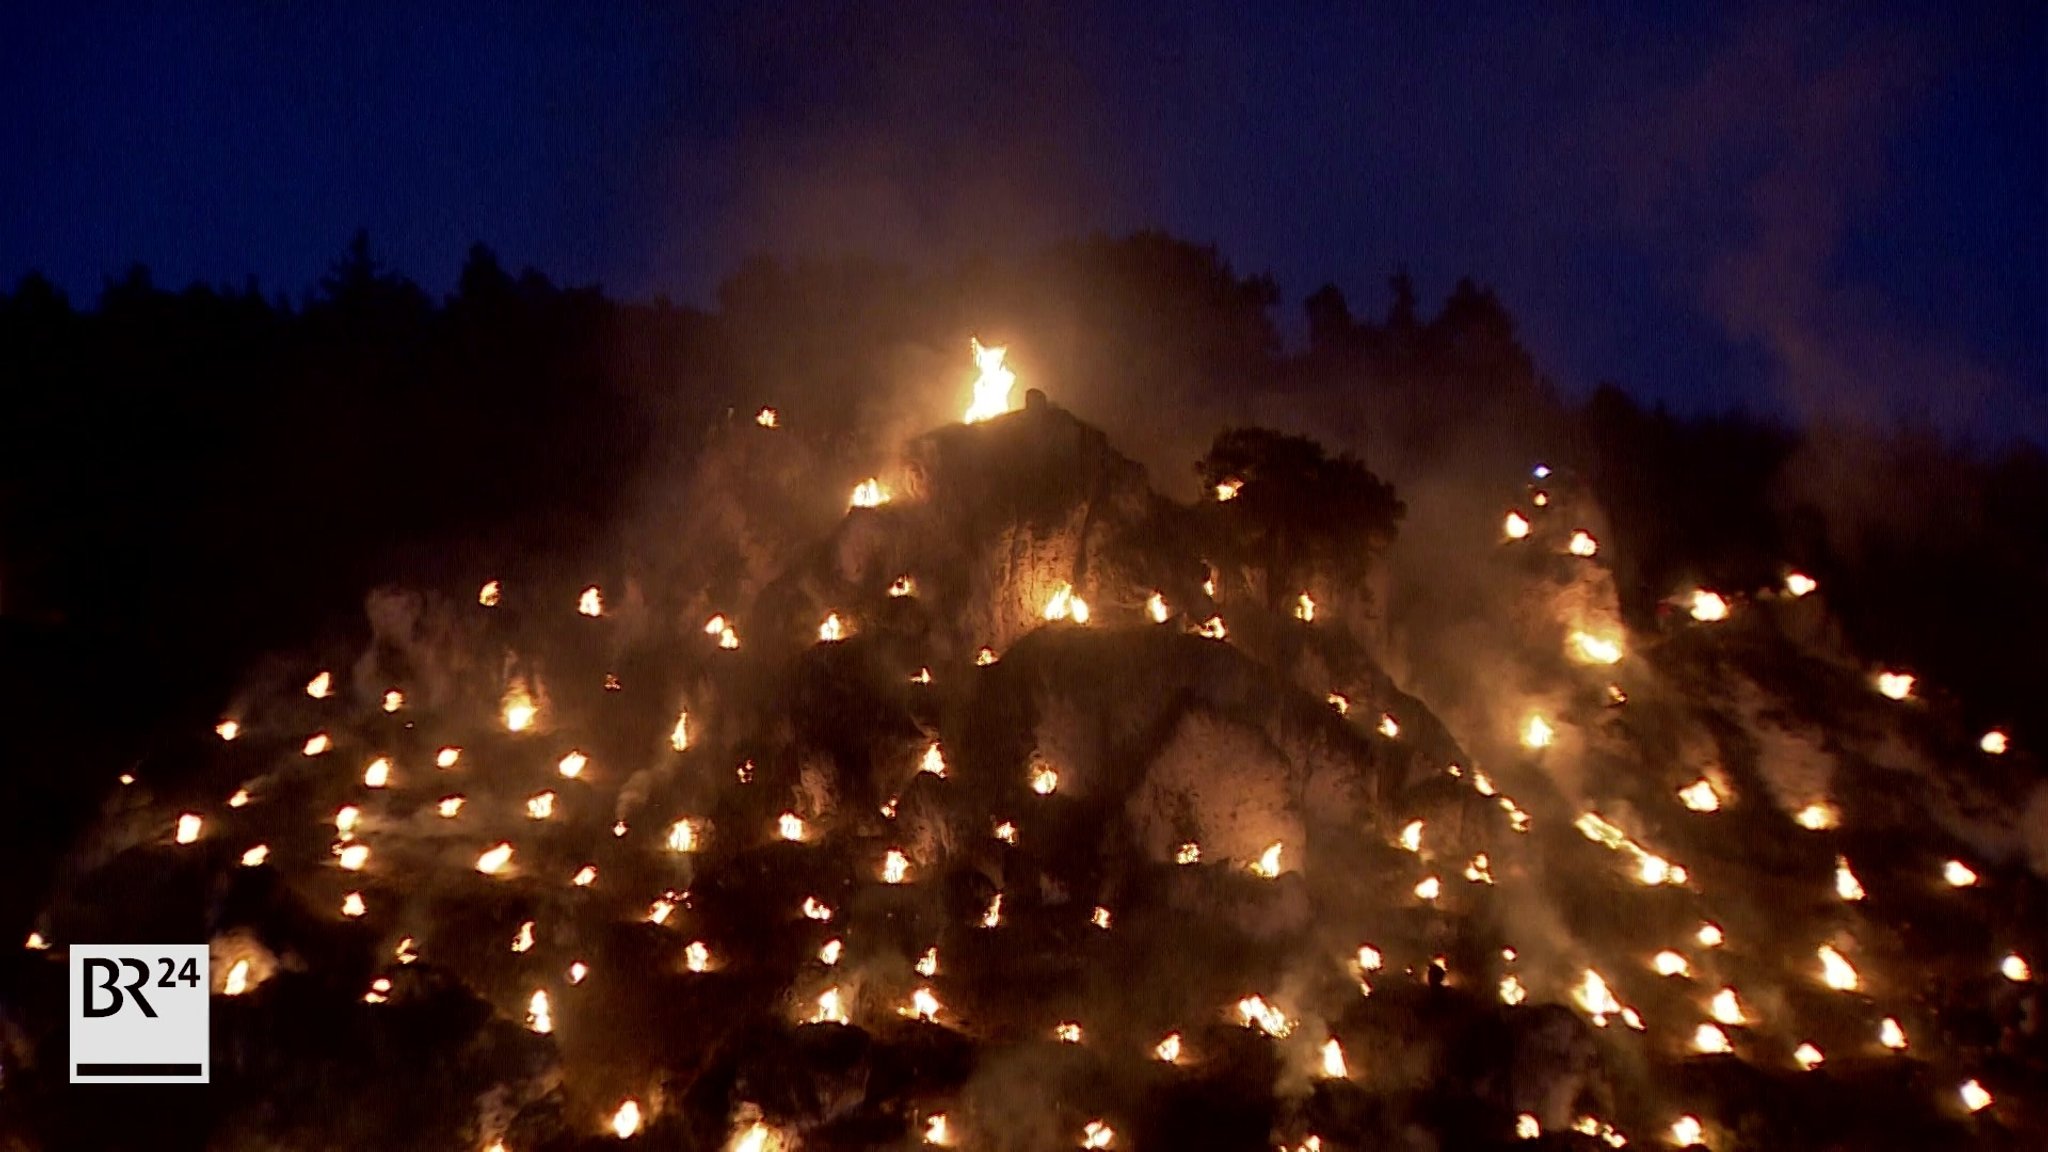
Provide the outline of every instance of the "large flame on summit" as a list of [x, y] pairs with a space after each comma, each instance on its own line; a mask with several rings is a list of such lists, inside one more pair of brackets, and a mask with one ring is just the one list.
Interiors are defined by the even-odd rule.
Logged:
[[963, 415], [963, 422], [969, 424], [985, 421], [1004, 414], [1010, 409], [1010, 395], [1016, 379], [1015, 374], [1004, 363], [1008, 347], [987, 347], [977, 339], [971, 339], [971, 352], [980, 375], [973, 385], [974, 399]]

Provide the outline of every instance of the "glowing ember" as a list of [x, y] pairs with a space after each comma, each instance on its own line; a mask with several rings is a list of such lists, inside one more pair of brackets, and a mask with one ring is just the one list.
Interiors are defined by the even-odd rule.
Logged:
[[315, 757], [326, 753], [332, 746], [331, 738], [325, 732], [315, 734], [306, 741], [301, 749], [304, 756]]
[[1826, 1060], [1821, 1050], [1810, 1043], [1803, 1042], [1794, 1051], [1793, 1058], [1802, 1070], [1810, 1070], [1821, 1065]]
[[359, 871], [366, 866], [370, 853], [369, 846], [355, 842], [341, 847], [337, 850], [338, 863], [341, 868], [348, 871]]
[[1694, 1116], [1687, 1115], [1681, 1117], [1671, 1125], [1672, 1142], [1684, 1149], [1703, 1144], [1703, 1129], [1700, 1121]]
[[908, 860], [901, 851], [891, 848], [886, 853], [881, 875], [884, 882], [890, 884], [900, 884], [906, 882], [908, 875]]
[[501, 601], [501, 586], [498, 580], [490, 580], [480, 587], [477, 598], [480, 605], [487, 607], [496, 607]]
[[460, 795], [452, 795], [441, 798], [437, 803], [437, 811], [439, 816], [443, 818], [453, 818], [459, 813], [465, 802], [465, 798]]
[[1960, 1086], [1959, 1094], [1966, 1109], [1973, 1114], [1982, 1111], [1993, 1103], [1994, 1097], [1975, 1079], [1970, 1079]]
[[1679, 791], [1678, 795], [1682, 803], [1689, 809], [1696, 812], [1714, 812], [1720, 808], [1720, 797], [1710, 780], [1702, 778]]
[[833, 987], [821, 994], [817, 999], [815, 1010], [808, 1022], [816, 1024], [821, 1023], [848, 1024], [849, 1018], [840, 989]]
[[332, 676], [330, 672], [323, 670], [310, 680], [305, 688], [306, 695], [315, 699], [324, 699], [332, 695]]
[[834, 914], [830, 907], [820, 902], [814, 897], [807, 896], [801, 906], [802, 914], [808, 919], [821, 922], [829, 922]]
[[1539, 1138], [1541, 1134], [1541, 1128], [1537, 1117], [1527, 1113], [1520, 1113], [1516, 1119], [1515, 1135], [1518, 1139], [1531, 1140]]
[[1078, 1044], [1082, 1042], [1083, 1036], [1081, 1027], [1077, 1022], [1065, 1021], [1056, 1025], [1054, 1032], [1055, 1038], [1063, 1043]]
[[1623, 655], [1622, 643], [1615, 639], [1598, 637], [1582, 631], [1573, 631], [1567, 638], [1568, 652], [1574, 659], [1584, 663], [1599, 665], [1611, 665], [1619, 662]]
[[1196, 633], [1205, 638], [1221, 641], [1227, 639], [1227, 629], [1220, 616], [1211, 616], [1197, 627]]
[[779, 427], [779, 415], [776, 409], [764, 406], [756, 412], [755, 419], [756, 425], [766, 428], [773, 429]]
[[972, 355], [979, 374], [973, 385], [973, 401], [963, 414], [963, 422], [969, 424], [985, 421], [1009, 411], [1009, 398], [1016, 379], [1014, 372], [1004, 365], [1007, 347], [987, 347], [974, 338], [970, 343]]
[[1295, 617], [1305, 623], [1313, 623], [1316, 613], [1316, 603], [1309, 593], [1303, 592], [1298, 596], [1294, 613]]
[[534, 929], [535, 923], [531, 921], [526, 921], [521, 923], [510, 946], [510, 950], [517, 955], [531, 950], [535, 944]]
[[1511, 511], [1505, 515], [1503, 523], [1503, 533], [1506, 539], [1513, 540], [1520, 540], [1525, 538], [1530, 534], [1531, 528], [1530, 522], [1517, 511]]
[[589, 971], [588, 966], [580, 961], [572, 962], [567, 971], [566, 978], [571, 985], [579, 985], [586, 977]]
[[571, 882], [573, 886], [582, 887], [587, 887], [593, 884], [599, 874], [595, 865], [586, 864], [577, 871], [572, 878]]
[[533, 1033], [545, 1035], [552, 1032], [551, 1006], [549, 998], [545, 990], [536, 990], [530, 998], [526, 1017], [526, 1025]]
[[1952, 859], [1943, 864], [1943, 878], [1950, 886], [1959, 888], [1972, 886], [1976, 884], [1978, 877], [1974, 871], [1960, 861]]
[[824, 643], [830, 643], [842, 641], [848, 633], [846, 626], [836, 613], [830, 613], [820, 626], [817, 633], [819, 642]]
[[1710, 922], [1706, 922], [1701, 925], [1696, 934], [1696, 939], [1703, 947], [1720, 947], [1724, 941], [1723, 931], [1716, 925]]
[[1161, 1061], [1169, 1063], [1177, 1063], [1182, 1053], [1182, 1041], [1180, 1033], [1168, 1033], [1154, 1048], [1153, 1053], [1155, 1058]]
[[1803, 597], [1817, 590], [1817, 581], [1802, 573], [1794, 571], [1785, 577], [1785, 589], [1794, 597]]
[[1200, 848], [1198, 843], [1192, 842], [1186, 842], [1177, 846], [1175, 852], [1175, 863], [1179, 865], [1192, 865], [1198, 863], [1200, 859]]
[[927, 949], [913, 966], [915, 971], [920, 975], [929, 978], [937, 975], [939, 969], [938, 948], [934, 946]]
[[351, 918], [358, 918], [366, 914], [366, 906], [360, 892], [349, 892], [344, 897], [341, 910], [343, 916]]
[[1383, 713], [1377, 728], [1379, 734], [1389, 739], [1394, 739], [1399, 737], [1401, 730], [1400, 725], [1391, 714]]
[[818, 955], [819, 961], [826, 966], [833, 966], [837, 964], [843, 951], [843, 942], [836, 938], [826, 942], [821, 948]]
[[1879, 692], [1886, 697], [1893, 700], [1904, 700], [1913, 694], [1916, 678], [1913, 674], [1886, 671], [1878, 674], [1876, 678], [1876, 685]]
[[1550, 746], [1554, 740], [1555, 732], [1551, 725], [1540, 715], [1532, 714], [1524, 724], [1520, 738], [1525, 747], [1533, 750], [1542, 749]]
[[916, 592], [916, 584], [913, 578], [907, 573], [899, 576], [888, 586], [887, 593], [891, 598], [900, 598], [914, 596]]
[[246, 959], [240, 959], [231, 967], [225, 978], [221, 993], [226, 996], [239, 996], [247, 990], [250, 962]]
[[892, 797], [879, 807], [880, 814], [889, 819], [894, 819], [898, 813], [899, 798]]
[[176, 824], [175, 839], [178, 844], [191, 844], [200, 838], [203, 822], [199, 815], [192, 813], [184, 813], [179, 816]]
[[336, 811], [334, 822], [338, 835], [345, 839], [350, 837], [360, 822], [360, 809], [353, 805], [345, 805]]
[[1803, 828], [1816, 831], [1831, 829], [1838, 823], [1839, 815], [1831, 805], [1817, 802], [1808, 805], [1800, 810], [1793, 819]]
[[215, 730], [220, 739], [224, 741], [231, 741], [237, 738], [240, 732], [240, 726], [237, 721], [230, 719], [224, 719], [215, 726]]
[[29, 950], [43, 951], [49, 949], [49, 944], [40, 933], [31, 931], [25, 942], [24, 947]]
[[2017, 954], [2008, 954], [2001, 962], [1999, 968], [2001, 975], [2008, 980], [2017, 983], [2031, 980], [2031, 971], [2028, 962]]
[[1693, 619], [1700, 622], [1718, 622], [1726, 620], [1729, 615], [1729, 606], [1724, 598], [1717, 593], [1700, 588], [1694, 592], [1691, 598], [1689, 612]]
[[1168, 606], [1159, 592], [1155, 591], [1150, 594], [1146, 602], [1146, 611], [1150, 619], [1155, 623], [1166, 623], [1170, 614]]
[[392, 982], [387, 978], [379, 977], [372, 981], [369, 989], [362, 998], [365, 1004], [380, 1004], [388, 1002], [390, 992], [392, 988]]
[[1835, 876], [1835, 891], [1839, 898], [1845, 901], [1859, 901], [1865, 898], [1865, 891], [1851, 870], [1846, 858], [1838, 855], [1836, 859]]
[[509, 864], [513, 855], [513, 847], [507, 842], [501, 842], [478, 857], [475, 866], [477, 872], [487, 875], [497, 875]]
[[998, 661], [998, 657], [992, 648], [984, 646], [977, 650], [975, 661], [976, 666], [983, 667], [991, 666]]
[[1693, 1046], [1699, 1052], [1709, 1054], [1726, 1054], [1732, 1052], [1732, 1045], [1722, 1029], [1711, 1023], [1701, 1023], [1694, 1033]]
[[256, 867], [262, 865], [267, 859], [269, 852], [268, 846], [259, 844], [245, 851], [241, 857], [241, 864], [245, 867]]
[[382, 699], [382, 710], [387, 713], [395, 713], [403, 707], [405, 698], [403, 692], [398, 689], [394, 688], [386, 691]]
[[1042, 796], [1051, 794], [1057, 789], [1059, 781], [1058, 772], [1049, 766], [1041, 765], [1033, 769], [1030, 775], [1030, 786], [1033, 792]]
[[1100, 1120], [1092, 1120], [1084, 1126], [1082, 1146], [1085, 1149], [1105, 1149], [1112, 1145], [1115, 1135], [1111, 1128]]
[[686, 751], [689, 746], [688, 717], [687, 711], [680, 711], [670, 734], [670, 745], [673, 750], [679, 752]]
[[994, 836], [1001, 842], [1012, 845], [1017, 843], [1018, 833], [1015, 824], [1009, 821], [1004, 821], [996, 826], [994, 830]]
[[701, 940], [692, 942], [685, 947], [685, 964], [688, 971], [694, 973], [703, 973], [711, 968], [711, 955], [708, 946]]
[[777, 825], [778, 834], [784, 841], [801, 842], [805, 838], [807, 831], [805, 822], [794, 812], [784, 812], [778, 816]]
[[397, 962], [403, 965], [408, 965], [418, 960], [418, 954], [414, 947], [415, 941], [413, 937], [408, 936], [401, 939], [394, 949], [393, 955]]
[[1348, 714], [1350, 703], [1346, 696], [1333, 692], [1326, 697], [1326, 702], [1337, 711], [1339, 715]]
[[602, 594], [599, 586], [591, 585], [582, 590], [579, 596], [577, 610], [582, 615], [593, 618], [600, 617], [603, 612]]
[[1894, 1051], [1902, 1051], [1908, 1046], [1907, 1038], [1902, 1028], [1894, 1018], [1887, 1017], [1881, 1023], [1879, 1031], [1879, 1041], [1882, 1046]]
[[1404, 826], [1399, 835], [1398, 842], [1402, 848], [1412, 853], [1420, 853], [1422, 835], [1425, 827], [1425, 822], [1418, 819], [1411, 822]]
[[630, 1098], [621, 1103], [611, 1118], [610, 1125], [613, 1132], [621, 1140], [629, 1139], [638, 1132], [641, 1124], [641, 1109], [637, 1102]]
[[556, 795], [551, 791], [544, 791], [526, 799], [526, 811], [529, 819], [542, 820], [552, 818]]
[[1820, 945], [1816, 954], [1822, 966], [1822, 980], [1829, 988], [1841, 991], [1853, 991], [1860, 985], [1857, 972], [1842, 955], [1829, 945]]
[[588, 757], [584, 754], [577, 750], [572, 750], [558, 762], [557, 769], [560, 776], [570, 779], [575, 779], [579, 777], [588, 763]]
[[1667, 950], [1658, 953], [1652, 960], [1652, 968], [1659, 976], [1674, 977], [1689, 977], [1691, 973], [1688, 960], [1677, 952]]
[[2009, 740], [2007, 734], [2001, 730], [1993, 729], [1983, 734], [1979, 741], [1980, 750], [1989, 755], [2002, 755], [2006, 753], [2009, 747]]
[[979, 922], [981, 927], [991, 929], [1000, 926], [1001, 916], [1002, 897], [1001, 893], [995, 893], [992, 898]]
[[1413, 890], [1415, 896], [1424, 901], [1434, 901], [1438, 899], [1441, 893], [1441, 883], [1439, 877], [1431, 876], [1425, 878], [1416, 885]]
[[1063, 583], [1052, 594], [1043, 611], [1043, 618], [1049, 621], [1070, 620], [1077, 624], [1086, 624], [1090, 618], [1087, 602], [1076, 595], [1070, 585]]
[[1367, 944], [1360, 946], [1357, 952], [1357, 963], [1362, 972], [1368, 973], [1379, 970], [1383, 964], [1383, 957], [1378, 949]]
[[1493, 885], [1494, 881], [1490, 871], [1490, 863], [1488, 857], [1484, 852], [1474, 856], [1464, 871], [1464, 875], [1468, 882]]
[[928, 987], [919, 987], [913, 992], [910, 1004], [898, 1010], [900, 1014], [906, 1017], [934, 1023], [943, 1007], [934, 992]]
[[942, 1114], [935, 1114], [927, 1119], [923, 1140], [928, 1144], [941, 1147], [947, 1147], [953, 1144], [946, 1115]]
[[1220, 503], [1230, 501], [1238, 497], [1244, 484], [1243, 480], [1236, 478], [1228, 478], [1216, 484], [1213, 489], [1216, 500]]
[[461, 748], [453, 746], [444, 746], [437, 751], [435, 763], [438, 768], [447, 769], [454, 767], [459, 761], [462, 752]]
[[1746, 1018], [1734, 989], [1725, 986], [1715, 994], [1710, 1003], [1710, 1015], [1720, 1023], [1731, 1026], [1738, 1026], [1746, 1023]]
[[389, 758], [381, 757], [371, 762], [366, 768], [363, 777], [363, 786], [373, 789], [381, 789], [388, 785], [392, 766]]
[[882, 486], [877, 478], [870, 477], [856, 486], [850, 498], [850, 508], [874, 508], [890, 502], [890, 493]]
[[658, 926], [665, 924], [666, 920], [673, 914], [676, 905], [671, 892], [654, 901], [650, 906], [645, 920]]
[[1568, 542], [1568, 552], [1575, 557], [1590, 558], [1597, 554], [1599, 546], [1597, 540], [1588, 532], [1582, 529], [1573, 532]]
[[1527, 994], [1524, 986], [1517, 976], [1509, 974], [1500, 981], [1498, 988], [1498, 994], [1501, 1001], [1508, 1006], [1515, 1006], [1524, 1002]]

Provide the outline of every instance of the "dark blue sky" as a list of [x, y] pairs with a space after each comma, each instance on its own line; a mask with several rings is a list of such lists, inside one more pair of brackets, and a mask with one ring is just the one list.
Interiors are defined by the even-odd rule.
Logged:
[[1086, 232], [1154, 226], [1220, 246], [1240, 269], [1274, 273], [1290, 301], [1335, 280], [1363, 312], [1383, 308], [1385, 274], [1404, 261], [1431, 298], [1467, 272], [1498, 287], [1545, 371], [1570, 389], [1609, 379], [1677, 406], [1924, 418], [1981, 436], [2048, 435], [2048, 20], [2036, 2], [1734, 9], [1728, 5], [1426, 5], [1387, 13], [1347, 4], [678, 5], [626, 4], [290, 5], [190, 1], [157, 5], [8, 5], [0, 27], [0, 281], [40, 268], [82, 301], [136, 259], [173, 285], [198, 279], [304, 292], [360, 225], [391, 265], [444, 290], [473, 239], [562, 280], [698, 303], [750, 251], [870, 251], [923, 259]]

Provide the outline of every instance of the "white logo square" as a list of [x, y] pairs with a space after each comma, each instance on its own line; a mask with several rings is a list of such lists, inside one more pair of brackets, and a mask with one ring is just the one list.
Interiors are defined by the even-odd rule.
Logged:
[[78, 945], [69, 947], [69, 1011], [71, 1050], [71, 1083], [209, 1083], [210, 1070], [209, 1018], [211, 989], [208, 945]]

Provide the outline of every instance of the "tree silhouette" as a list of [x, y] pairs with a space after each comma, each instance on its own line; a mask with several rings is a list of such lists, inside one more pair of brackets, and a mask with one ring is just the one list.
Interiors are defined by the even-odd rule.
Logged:
[[1332, 456], [1314, 439], [1251, 426], [1221, 432], [1196, 468], [1207, 489], [1234, 483], [1236, 496], [1212, 506], [1224, 548], [1260, 572], [1268, 609], [1277, 611], [1301, 590], [1300, 578], [1312, 569], [1361, 587], [1373, 563], [1393, 540], [1406, 510], [1392, 488], [1349, 452]]

